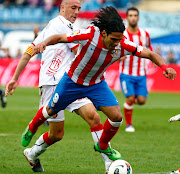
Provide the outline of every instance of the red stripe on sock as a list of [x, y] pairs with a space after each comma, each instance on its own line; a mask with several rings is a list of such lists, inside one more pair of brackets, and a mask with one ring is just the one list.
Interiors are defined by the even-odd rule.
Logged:
[[104, 150], [108, 148], [108, 144], [110, 141], [114, 136], [117, 132], [119, 128], [120, 127], [116, 127], [112, 126], [108, 120], [109, 119], [107, 119], [104, 125], [104, 129], [102, 133], [101, 137], [99, 141], [100, 145], [100, 149]]
[[49, 145], [49, 146], [53, 144], [53, 142], [49, 139], [48, 134], [48, 132], [47, 132], [43, 134], [43, 139], [45, 142], [45, 143]]
[[92, 132], [103, 130], [103, 124], [102, 124], [89, 128], [91, 129], [91, 133]]
[[35, 116], [32, 121], [29, 125], [29, 130], [33, 133], [35, 133], [40, 125], [42, 125], [47, 119], [44, 117], [42, 112], [43, 108], [44, 107], [40, 108]]

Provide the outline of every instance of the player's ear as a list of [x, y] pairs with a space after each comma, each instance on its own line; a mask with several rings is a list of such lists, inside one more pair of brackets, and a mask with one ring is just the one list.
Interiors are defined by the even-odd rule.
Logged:
[[107, 36], [107, 33], [104, 29], [101, 33], [103, 37]]
[[60, 9], [60, 11], [64, 12], [64, 8], [65, 8], [64, 4], [61, 4]]

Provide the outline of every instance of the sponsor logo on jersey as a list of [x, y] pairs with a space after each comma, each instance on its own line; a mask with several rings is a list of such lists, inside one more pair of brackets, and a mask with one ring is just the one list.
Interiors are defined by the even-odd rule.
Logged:
[[119, 174], [119, 169], [117, 167], [114, 172], [114, 174]]
[[73, 27], [71, 23], [70, 22], [67, 26], [72, 30], [73, 30]]

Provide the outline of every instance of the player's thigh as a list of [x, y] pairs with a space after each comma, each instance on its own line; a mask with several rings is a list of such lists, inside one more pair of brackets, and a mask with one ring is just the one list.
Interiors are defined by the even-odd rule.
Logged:
[[75, 111], [75, 112], [83, 118], [90, 126], [91, 127], [93, 127], [97, 125], [101, 124], [100, 118], [98, 112], [97, 114], [96, 109], [91, 101], [87, 98], [81, 98], [83, 99], [79, 99], [69, 105], [67, 105], [69, 106], [65, 109], [71, 112]]
[[130, 95], [135, 95], [134, 85], [134, 81], [132, 76], [123, 74], [120, 74], [120, 82], [122, 91], [125, 97], [132, 96]]
[[119, 106], [113, 106], [105, 107], [101, 106], [100, 109], [110, 120], [114, 122], [118, 122], [122, 121], [122, 114]]
[[137, 77], [137, 79], [135, 87], [135, 96], [138, 97], [136, 96], [141, 96], [145, 98], [147, 98], [148, 95], [147, 86], [146, 80], [147, 82], [146, 77], [147, 76], [140, 76], [142, 77]]

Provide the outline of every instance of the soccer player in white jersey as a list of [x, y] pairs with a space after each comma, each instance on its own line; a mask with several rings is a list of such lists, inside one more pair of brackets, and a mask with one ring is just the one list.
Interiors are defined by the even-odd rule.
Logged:
[[[47, 48], [42, 55], [40, 73], [39, 80], [40, 94], [41, 92], [40, 108], [47, 105], [59, 81], [62, 77], [66, 69], [68, 68], [74, 57], [74, 52], [76, 55], [77, 47], [79, 45], [72, 43], [60, 43], [55, 45], [47, 47]], [[62, 110], [56, 114], [56, 117], [52, 117], [48, 119], [50, 130], [39, 137], [35, 144], [32, 148], [28, 148], [24, 150], [24, 154], [27, 159], [31, 165], [32, 169], [36, 172], [40, 172], [44, 171], [44, 170], [40, 163], [38, 156], [44, 152], [49, 146], [58, 141], [62, 139], [64, 134], [64, 111]], [[55, 18], [51, 20], [47, 26], [35, 40], [32, 44], [35, 45], [41, 42], [45, 39], [52, 35], [57, 34], [62, 34], [68, 32], [72, 32], [73, 28], [73, 24], [76, 19], [79, 12], [81, 6], [79, 0], [64, 0], [61, 5], [60, 14]], [[69, 105], [66, 109], [71, 112], [74, 110], [89, 124], [94, 141], [97, 142], [101, 135], [103, 129], [103, 125], [101, 124], [99, 116], [96, 112], [94, 107], [91, 101], [86, 98], [78, 100]], [[18, 78], [22, 71], [24, 69], [31, 57], [30, 54], [32, 47], [29, 47], [20, 60], [19, 64], [13, 77], [11, 81], [7, 84], [6, 89], [6, 97], [9, 92], [12, 94], [16, 87]], [[102, 154], [103, 159], [105, 163], [106, 171], [112, 161], [106, 156], [107, 155]], [[22, 145], [26, 147], [29, 143], [22, 141]], [[28, 138], [28, 134], [26, 137]]]
[[59, 35], [59, 34], [50, 37], [41, 43], [34, 47], [34, 52], [39, 53], [43, 52], [47, 45], [52, 45], [58, 43], [65, 43], [72, 42], [80, 44], [76, 55], [70, 67], [66, 72], [58, 84], [47, 106], [40, 109], [39, 110], [33, 119], [31, 123], [29, 123], [27, 132], [29, 133], [28, 137], [31, 139], [36, 132], [39, 126], [45, 122], [49, 118], [61, 110], [65, 109], [68, 105], [80, 97], [80, 98], [87, 97], [92, 101], [96, 108], [100, 110], [106, 114], [108, 118], [105, 123], [101, 137], [94, 147], [96, 151], [106, 154], [111, 160], [121, 159], [121, 154], [117, 151], [113, 149], [109, 145], [110, 140], [115, 136], [122, 122], [122, 116], [118, 101], [115, 96], [106, 83], [103, 76], [104, 72], [112, 63], [128, 54], [134, 54], [138, 56], [148, 58], [162, 68], [164, 76], [170, 79], [176, 79], [176, 71], [173, 69], [166, 66], [164, 60], [157, 54], [141, 46], [138, 46], [132, 42], [126, 40], [123, 34], [125, 27], [121, 18], [116, 10], [112, 7], [106, 7], [101, 9], [96, 15], [97, 18], [93, 20], [93, 26], [91, 26], [86, 29], [82, 29], [72, 32]]
[[[132, 123], [133, 108], [133, 104], [135, 103], [140, 105], [145, 104], [148, 95], [146, 83], [147, 61], [147, 59], [141, 59], [140, 57], [133, 55], [127, 55], [125, 60], [120, 61], [120, 82], [122, 90], [123, 93], [126, 98], [125, 102], [124, 103], [124, 115], [126, 122], [126, 126], [125, 131], [128, 132], [134, 132], [135, 130]], [[137, 44], [147, 48], [151, 50], [152, 52], [152, 48], [150, 38], [148, 32], [138, 27], [139, 14], [139, 10], [134, 7], [130, 7], [132, 8], [127, 9], [126, 13], [127, 17], [128, 26], [124, 32], [124, 36], [129, 40]]]
[[176, 115], [170, 118], [169, 121], [169, 122], [180, 121], [180, 114], [179, 114], [177, 115]]
[[[176, 115], [170, 118], [168, 121], [171, 123], [171, 122], [180, 121], [180, 114]], [[174, 171], [173, 171], [169, 174], [180, 174], [180, 167], [178, 170]]]

